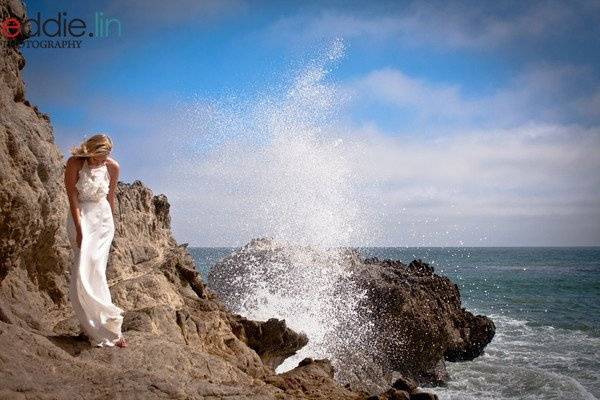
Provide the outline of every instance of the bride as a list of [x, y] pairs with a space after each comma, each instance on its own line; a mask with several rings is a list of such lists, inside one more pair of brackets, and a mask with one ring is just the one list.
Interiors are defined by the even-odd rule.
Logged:
[[113, 304], [106, 277], [106, 269], [110, 247], [114, 234], [114, 224], [113, 217], [116, 185], [119, 177], [119, 163], [108, 156], [112, 149], [112, 141], [106, 134], [96, 134], [71, 150], [72, 156], [67, 160], [65, 174], [65, 184], [69, 202], [70, 211], [67, 218], [67, 233], [75, 256], [70, 273], [69, 297], [82, 329], [92, 344], [98, 347], [112, 346], [127, 347], [127, 342], [121, 332], [124, 310]]

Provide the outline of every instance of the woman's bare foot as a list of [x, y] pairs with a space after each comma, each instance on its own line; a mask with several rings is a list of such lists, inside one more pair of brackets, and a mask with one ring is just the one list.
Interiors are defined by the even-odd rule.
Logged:
[[125, 337], [121, 337], [116, 343], [115, 341], [115, 345], [119, 347], [123, 348], [128, 346], [127, 339], [126, 341]]

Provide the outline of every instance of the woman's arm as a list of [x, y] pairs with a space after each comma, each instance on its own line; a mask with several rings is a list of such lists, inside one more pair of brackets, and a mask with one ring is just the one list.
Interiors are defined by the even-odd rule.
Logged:
[[79, 243], [79, 237], [81, 237], [81, 225], [78, 194], [76, 186], [79, 168], [79, 160], [74, 157], [70, 157], [67, 161], [66, 165], [64, 181], [69, 203], [70, 210], [76, 229]]
[[111, 209], [114, 215], [115, 209], [115, 205], [114, 207], [116, 189], [120, 171], [120, 167], [117, 161], [113, 159], [110, 159], [110, 162], [107, 162], [107, 167], [110, 175], [109, 192], [107, 196]]

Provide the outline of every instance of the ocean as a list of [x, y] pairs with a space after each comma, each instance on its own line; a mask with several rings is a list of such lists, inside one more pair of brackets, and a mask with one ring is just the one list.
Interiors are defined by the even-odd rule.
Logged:
[[[435, 387], [435, 391], [442, 400], [487, 399], [600, 399], [600, 247], [439, 247], [433, 248], [379, 247], [359, 249], [364, 256], [398, 259], [407, 263], [414, 259], [420, 259], [433, 265], [436, 273], [447, 276], [459, 286], [463, 305], [469, 311], [492, 318], [497, 328], [495, 338], [486, 348], [484, 354], [473, 361], [447, 364], [450, 380], [445, 387]], [[234, 250], [234, 248], [189, 248], [204, 278], [214, 263]]]

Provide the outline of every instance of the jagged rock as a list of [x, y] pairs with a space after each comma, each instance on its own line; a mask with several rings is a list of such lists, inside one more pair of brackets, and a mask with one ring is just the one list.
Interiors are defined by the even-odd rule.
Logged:
[[[415, 260], [407, 265], [395, 260], [381, 260], [371, 259], [365, 264], [358, 259], [349, 264], [354, 282], [366, 290], [367, 295], [364, 299], [364, 308], [372, 311], [372, 321], [378, 334], [373, 342], [387, 367], [406, 377], [414, 379], [419, 384], [441, 384], [449, 379], [443, 360], [454, 361], [470, 360], [480, 355], [485, 347], [493, 339], [495, 328], [493, 321], [487, 317], [473, 314], [461, 307], [459, 287], [448, 278], [435, 274], [433, 268], [420, 260]], [[350, 257], [360, 257], [356, 254]]]
[[[1, 47], [0, 68], [0, 233], [0, 320], [34, 329], [46, 330], [53, 322], [51, 313], [46, 312], [60, 305], [65, 297], [65, 275], [61, 272], [68, 268], [68, 242], [66, 238], [64, 225], [66, 195], [62, 189], [62, 157], [54, 142], [52, 130], [47, 120], [41, 118], [35, 110], [21, 101], [24, 85], [20, 75], [25, 63], [19, 50], [7, 45], [6, 39], [0, 34]], [[0, 3], [0, 18], [23, 18], [25, 14], [23, 6], [18, 1]]]
[[[206, 287], [185, 246], [177, 244], [171, 235], [169, 205], [165, 195], [155, 195], [139, 181], [118, 184], [115, 221], [115, 237], [111, 247], [107, 275], [113, 301], [125, 310], [123, 330], [130, 344], [125, 348], [93, 348], [81, 333], [68, 298], [69, 266], [73, 260], [65, 229], [68, 203], [63, 184], [64, 158], [55, 144], [49, 117], [27, 102], [20, 71], [26, 63], [19, 50], [1, 37], [0, 75], [0, 349], [0, 398], [26, 398], [71, 399], [76, 398], [179, 399], [303, 399], [360, 399], [360, 393], [347, 390], [333, 379], [333, 372], [325, 360], [298, 367], [279, 376], [272, 368], [307, 342], [306, 338], [292, 331], [281, 320], [251, 321], [228, 311], [212, 290]], [[0, 20], [12, 16], [23, 21], [27, 12], [19, 0], [0, 0]]]
[[424, 391], [422, 392], [414, 393], [410, 395], [410, 400], [438, 400], [438, 398], [437, 394], [430, 392]]
[[412, 379], [408, 378], [400, 377], [396, 379], [392, 385], [393, 388], [409, 392], [409, 393], [415, 391], [417, 387], [417, 383]]
[[[435, 274], [434, 269], [422, 260], [415, 260], [407, 265], [397, 260], [362, 259], [356, 250], [348, 248], [321, 250], [309, 247], [286, 245], [267, 238], [253, 240], [216, 264], [209, 273], [209, 284], [232, 310], [243, 308], [252, 292], [252, 281], [274, 282], [273, 286], [279, 287], [278, 282], [291, 277], [282, 277], [282, 270], [293, 264], [298, 254], [317, 263], [339, 262], [349, 275], [337, 288], [345, 293], [349, 287], [361, 289], [360, 303], [356, 306], [357, 315], [339, 324], [335, 333], [336, 341], [342, 343], [342, 352], [334, 358], [335, 364], [343, 369], [343, 383], [350, 383], [366, 391], [372, 392], [390, 384], [391, 376], [398, 373], [415, 382], [409, 386], [444, 384], [449, 378], [444, 361], [470, 360], [479, 355], [494, 336], [495, 328], [493, 321], [487, 317], [473, 314], [461, 307], [459, 288], [446, 277]], [[367, 353], [372, 361], [367, 367], [363, 355]], [[297, 296], [302, 296], [302, 287], [297, 289]], [[362, 334], [361, 341], [352, 340]], [[367, 323], [373, 327], [365, 330]], [[360, 385], [369, 381], [368, 385]]]
[[303, 398], [318, 399], [345, 400], [364, 399], [368, 396], [362, 391], [353, 392], [335, 382], [334, 377], [335, 371], [329, 360], [325, 359], [314, 359], [306, 358], [300, 362], [296, 368], [281, 374], [266, 379], [266, 381], [277, 387], [285, 391], [286, 396]]
[[437, 394], [427, 391], [416, 389], [412, 391], [400, 390], [393, 387], [379, 394], [372, 395], [367, 398], [367, 400], [438, 400]]
[[266, 321], [257, 321], [249, 320], [236, 314], [236, 320], [232, 321], [233, 330], [235, 334], [259, 355], [265, 364], [270, 366], [275, 369], [279, 365], [287, 358], [295, 354], [298, 349], [306, 345], [308, 340], [305, 334], [297, 333], [286, 327], [285, 321], [272, 318]]
[[407, 392], [403, 390], [399, 390], [394, 388], [390, 388], [381, 396], [384, 398], [390, 400], [410, 400], [410, 394]]
[[455, 320], [456, 326], [465, 340], [456, 340], [452, 347], [448, 348], [445, 354], [446, 361], [467, 361], [472, 360], [482, 354], [486, 345], [491, 341], [495, 333], [495, 326], [493, 322], [490, 318], [480, 315]]

